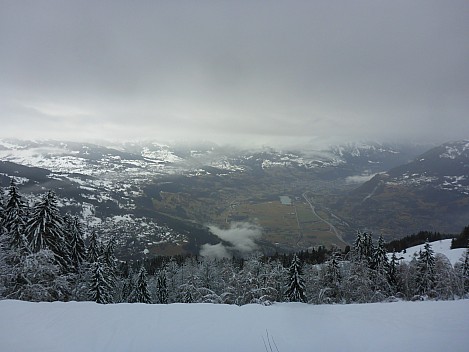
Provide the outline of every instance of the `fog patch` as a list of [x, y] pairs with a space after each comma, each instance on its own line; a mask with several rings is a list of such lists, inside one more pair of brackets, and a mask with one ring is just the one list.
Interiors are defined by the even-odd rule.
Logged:
[[200, 251], [200, 255], [206, 257], [210, 257], [220, 259], [227, 258], [231, 258], [232, 256], [229, 252], [227, 248], [221, 243], [215, 245], [207, 244], [202, 245]]
[[345, 178], [345, 182], [348, 184], [355, 184], [364, 183], [372, 179], [376, 174], [361, 174], [363, 175], [359, 175], [349, 176]]
[[212, 225], [209, 226], [209, 230], [216, 236], [221, 239], [224, 243], [220, 243], [216, 245], [212, 245], [206, 244], [201, 247], [200, 255], [205, 256], [211, 256], [219, 258], [227, 257], [231, 257], [234, 253], [247, 254], [258, 249], [258, 246], [256, 240], [260, 239], [262, 235], [262, 230], [260, 226], [245, 222], [235, 222], [230, 225], [230, 228], [226, 229], [219, 228], [218, 226]]

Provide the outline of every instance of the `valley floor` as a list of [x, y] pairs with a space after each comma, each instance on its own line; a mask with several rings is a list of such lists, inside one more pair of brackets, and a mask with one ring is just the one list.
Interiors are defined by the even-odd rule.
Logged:
[[310, 305], [298, 303], [275, 304], [271, 306], [251, 305], [240, 306], [205, 304], [181, 304], [159, 305], [129, 304], [101, 305], [89, 302], [71, 302], [37, 303], [6, 300], [0, 302], [0, 351], [31, 351], [40, 352], [69, 351], [113, 351], [194, 351], [276, 351], [283, 352], [306, 351], [468, 351], [469, 300], [447, 301], [403, 302], [354, 305]]

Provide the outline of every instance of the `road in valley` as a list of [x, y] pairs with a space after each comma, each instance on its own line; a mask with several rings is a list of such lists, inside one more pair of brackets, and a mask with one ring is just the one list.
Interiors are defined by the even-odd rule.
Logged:
[[315, 207], [308, 198], [306, 194], [308, 193], [306, 192], [305, 191], [302, 195], [305, 200], [309, 205], [314, 215], [323, 222], [327, 224], [329, 227], [330, 228], [329, 231], [335, 235], [340, 241], [347, 245], [348, 245], [344, 240], [337, 229], [335, 227], [333, 224], [319, 216], [315, 210]]

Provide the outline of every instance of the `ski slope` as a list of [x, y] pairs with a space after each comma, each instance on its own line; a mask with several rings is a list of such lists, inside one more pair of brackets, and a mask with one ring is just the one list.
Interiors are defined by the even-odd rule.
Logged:
[[181, 304], [159, 305], [131, 304], [100, 305], [89, 302], [73, 302], [35, 303], [6, 300], [0, 302], [0, 351], [43, 352], [71, 352], [188, 351], [194, 352], [229, 351], [271, 351], [263, 345], [270, 342], [273, 351], [287, 352], [300, 351], [382, 351], [439, 351], [468, 351], [469, 300], [450, 301], [401, 302], [355, 305], [310, 305], [298, 303], [275, 304], [271, 306], [251, 305], [242, 306], [203, 304]]

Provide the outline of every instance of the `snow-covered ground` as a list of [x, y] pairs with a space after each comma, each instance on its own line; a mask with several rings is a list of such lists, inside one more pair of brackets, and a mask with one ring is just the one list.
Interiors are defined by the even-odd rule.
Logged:
[[277, 351], [281, 352], [304, 351], [427, 351], [468, 351], [469, 300], [449, 301], [402, 302], [355, 305], [310, 305], [298, 303], [275, 304], [271, 306], [252, 305], [240, 306], [204, 304], [182, 304], [160, 305], [130, 304], [103, 305], [87, 302], [75, 302], [33, 303], [7, 300], [0, 302], [0, 351], [68, 352], [117, 351], [192, 351]]
[[[439, 253], [445, 255], [450, 261], [453, 266], [459, 261], [464, 254], [466, 250], [465, 248], [450, 249], [451, 245], [451, 239], [446, 239], [439, 241], [431, 242], [431, 247], [435, 254]], [[407, 248], [405, 252], [399, 252], [395, 254], [399, 258], [403, 258], [404, 261], [410, 262], [414, 257], [418, 257], [419, 251], [423, 250], [424, 244], [408, 248]], [[392, 256], [389, 254], [389, 258]]]

